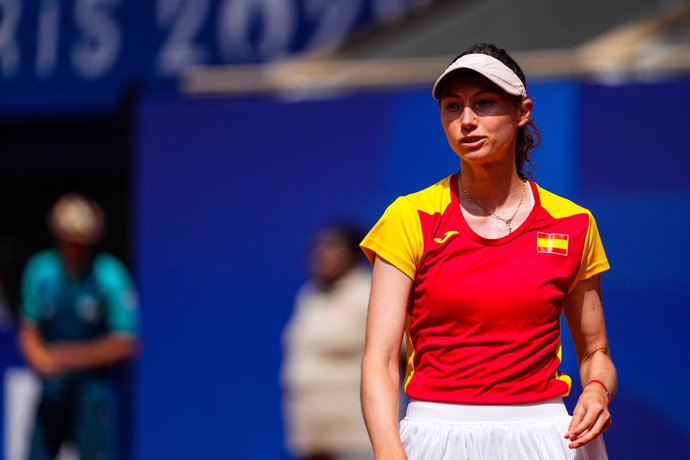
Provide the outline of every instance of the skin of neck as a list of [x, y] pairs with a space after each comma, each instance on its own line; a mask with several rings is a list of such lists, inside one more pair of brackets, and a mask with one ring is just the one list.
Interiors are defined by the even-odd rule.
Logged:
[[461, 160], [461, 171], [462, 185], [473, 197], [486, 207], [495, 210], [510, 206], [515, 201], [519, 200], [525, 186], [518, 174], [514, 160], [510, 162], [475, 164]]
[[91, 261], [92, 255], [92, 248], [89, 246], [78, 244], [71, 242], [57, 240], [57, 247], [67, 273], [72, 276], [79, 276], [86, 271]]

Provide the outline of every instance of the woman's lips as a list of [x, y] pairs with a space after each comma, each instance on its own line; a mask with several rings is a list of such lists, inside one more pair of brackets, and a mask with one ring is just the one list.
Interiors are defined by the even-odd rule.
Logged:
[[481, 147], [483, 144], [486, 138], [481, 136], [466, 136], [461, 139], [461, 144], [463, 147], [472, 149]]

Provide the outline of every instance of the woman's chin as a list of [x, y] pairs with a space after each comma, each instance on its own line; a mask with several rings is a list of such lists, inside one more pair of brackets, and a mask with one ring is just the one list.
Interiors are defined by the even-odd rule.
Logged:
[[477, 149], [475, 150], [466, 150], [456, 151], [461, 160], [466, 162], [473, 163], [481, 163], [486, 162], [491, 160], [492, 155], [482, 149]]

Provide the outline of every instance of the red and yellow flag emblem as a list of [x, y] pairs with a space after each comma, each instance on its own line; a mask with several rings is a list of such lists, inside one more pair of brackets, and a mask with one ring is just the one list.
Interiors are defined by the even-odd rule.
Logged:
[[550, 233], [537, 232], [537, 252], [542, 253], [549, 253], [563, 255], [567, 255], [568, 251], [568, 242], [569, 236], [568, 234]]

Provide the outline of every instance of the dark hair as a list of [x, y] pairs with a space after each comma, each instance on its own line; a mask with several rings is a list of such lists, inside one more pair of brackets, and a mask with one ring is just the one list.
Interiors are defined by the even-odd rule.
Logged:
[[352, 222], [346, 221], [338, 221], [336, 222], [332, 222], [321, 229], [319, 233], [328, 233], [336, 236], [344, 243], [348, 251], [356, 262], [363, 254], [359, 246], [359, 244], [365, 236], [358, 225]]
[[[516, 166], [518, 174], [523, 180], [531, 176], [526, 169], [526, 165], [529, 164], [533, 170], [536, 166], [531, 157], [531, 151], [541, 143], [541, 136], [535, 121], [531, 118], [526, 125], [518, 129], [516, 141]], [[523, 71], [517, 63], [506, 51], [492, 44], [484, 43], [478, 43], [471, 46], [452, 60], [451, 63], [463, 56], [469, 54], [484, 54], [492, 57], [500, 61], [513, 71], [527, 88], [526, 78]]]

